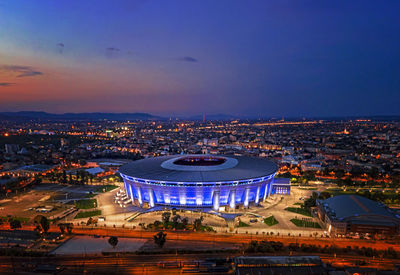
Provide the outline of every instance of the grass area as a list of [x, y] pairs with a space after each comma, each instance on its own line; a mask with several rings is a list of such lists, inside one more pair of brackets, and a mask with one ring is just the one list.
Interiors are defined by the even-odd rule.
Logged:
[[317, 190], [317, 188], [315, 187], [299, 187], [300, 190]]
[[96, 196], [98, 194], [92, 193], [88, 193], [90, 194], [85, 195], [85, 198], [92, 198]]
[[206, 225], [202, 225], [199, 227], [199, 231], [206, 232], [215, 232], [215, 230], [210, 226]]
[[104, 186], [99, 186], [97, 190], [99, 192], [108, 192], [117, 188], [119, 187], [116, 185], [102, 185]]
[[321, 227], [317, 222], [301, 220], [297, 219], [291, 219], [290, 221], [298, 227], [316, 228], [321, 228]]
[[97, 199], [87, 199], [83, 200], [80, 200], [75, 202], [75, 206], [79, 209], [89, 209], [97, 207]]
[[78, 213], [75, 217], [74, 219], [86, 218], [96, 216], [101, 215], [101, 210], [92, 210], [94, 211], [82, 212]]
[[272, 226], [279, 223], [274, 217], [275, 216], [271, 216], [269, 217], [268, 217], [264, 219], [264, 223], [269, 226]]
[[297, 202], [295, 203], [294, 204], [294, 205], [303, 206], [303, 203]]
[[9, 222], [11, 220], [18, 220], [22, 223], [28, 222], [30, 218], [23, 217], [19, 217], [11, 216], [12, 217], [5, 216], [1, 216], [0, 219], [3, 222]]
[[237, 227], [249, 227], [250, 225], [241, 221], [240, 219]]
[[310, 211], [306, 209], [302, 208], [291, 207], [287, 207], [286, 209], [285, 207], [285, 210], [295, 213], [300, 214], [306, 216], [312, 217], [312, 215]]

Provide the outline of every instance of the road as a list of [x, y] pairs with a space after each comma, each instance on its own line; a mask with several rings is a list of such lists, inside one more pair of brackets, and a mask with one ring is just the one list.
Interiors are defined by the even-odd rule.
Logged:
[[[172, 240], [176, 239], [189, 241], [206, 241], [228, 243], [233, 243], [248, 244], [250, 241], [255, 240], [261, 241], [262, 240], [279, 241], [286, 245], [291, 243], [308, 244], [320, 246], [331, 245], [342, 248], [358, 246], [359, 247], [370, 247], [379, 250], [384, 250], [390, 247], [399, 252], [400, 252], [400, 243], [391, 243], [384, 241], [379, 241], [355, 239], [335, 238], [322, 238], [318, 237], [314, 238], [310, 237], [295, 237], [269, 236], [250, 234], [229, 234], [213, 233], [184, 231], [168, 231], [168, 239]], [[152, 231], [133, 230], [126, 228], [109, 228], [97, 227], [75, 226], [73, 230], [74, 234], [90, 235], [111, 236], [126, 237], [152, 239], [156, 232]], [[59, 232], [58, 226], [51, 225], [49, 232]], [[22, 230], [35, 230], [33, 225], [23, 226]], [[1, 225], [0, 230], [10, 230], [9, 225]], [[190, 242], [187, 246], [190, 247]]]
[[[0, 274], [16, 274], [14, 273], [25, 274], [32, 273], [38, 264], [49, 264], [62, 267], [64, 269], [59, 274], [137, 274], [179, 274], [184, 272], [190, 274], [198, 274], [196, 264], [203, 266], [203, 270], [206, 270], [205, 260], [211, 258], [226, 259], [239, 255], [225, 254], [217, 254], [219, 255], [201, 254], [167, 255], [135, 255], [88, 257], [56, 257], [52, 258], [44, 257], [0, 257]], [[356, 256], [343, 256], [336, 258], [328, 255], [324, 255], [320, 257], [324, 263], [329, 263], [336, 267], [345, 267], [355, 266], [362, 261], [368, 262], [362, 267], [367, 267], [387, 269], [393, 269], [394, 265], [399, 264], [400, 260], [382, 259], [374, 259]], [[170, 267], [164, 268], [158, 263], [165, 262], [170, 263]], [[223, 272], [219, 274], [233, 273], [231, 269], [229, 272]], [[193, 268], [193, 272], [189, 271]]]

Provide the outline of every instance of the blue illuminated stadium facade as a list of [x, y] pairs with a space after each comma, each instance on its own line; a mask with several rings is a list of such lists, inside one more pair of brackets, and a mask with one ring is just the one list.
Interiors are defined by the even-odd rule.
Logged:
[[132, 201], [142, 206], [145, 204], [153, 208], [156, 204], [161, 205], [195, 207], [211, 207], [216, 211], [222, 206], [228, 206], [233, 209], [238, 205], [246, 207], [251, 203], [257, 204], [275, 192], [285, 194], [289, 194], [290, 186], [286, 189], [273, 187], [273, 180], [278, 168], [275, 163], [264, 159], [245, 157], [240, 157], [200, 155], [176, 155], [139, 160], [122, 166], [119, 171], [123, 179], [126, 192]]

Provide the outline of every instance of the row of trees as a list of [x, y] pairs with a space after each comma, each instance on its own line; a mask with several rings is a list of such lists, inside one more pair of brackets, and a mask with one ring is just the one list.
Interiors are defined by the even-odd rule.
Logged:
[[[42, 236], [46, 234], [50, 228], [50, 223], [49, 219], [42, 215], [38, 215], [33, 219], [35, 227], [34, 231], [40, 236]], [[73, 229], [73, 224], [71, 223], [59, 223], [58, 226], [62, 234], [66, 233], [71, 234]], [[9, 221], [10, 228], [14, 230], [22, 228], [22, 225], [20, 220], [15, 218], [10, 218]]]
[[286, 246], [283, 243], [274, 241], [268, 241], [251, 241], [245, 250], [245, 252], [252, 253], [257, 253], [294, 252], [318, 253], [331, 254], [350, 254], [371, 257], [397, 258], [400, 256], [391, 246], [387, 249], [383, 250], [379, 250], [368, 247], [357, 247], [359, 246], [352, 247], [348, 246], [345, 248], [340, 248], [333, 245], [327, 245], [323, 246], [310, 244], [305, 244], [291, 243]]
[[[189, 221], [187, 217], [182, 218], [179, 214], [177, 214], [175, 210], [172, 210], [172, 213], [168, 211], [162, 213], [162, 223], [165, 229], [187, 229], [188, 225], [189, 225]], [[204, 227], [202, 223], [204, 218], [201, 216], [193, 221], [193, 229], [197, 231], [201, 230], [203, 226]]]
[[[42, 235], [47, 233], [50, 227], [50, 223], [48, 219], [44, 216], [43, 215], [39, 215], [34, 218], [35, 231], [39, 234], [37, 235]], [[10, 218], [9, 221], [10, 228], [14, 230], [22, 228], [22, 225], [20, 220], [15, 218]]]

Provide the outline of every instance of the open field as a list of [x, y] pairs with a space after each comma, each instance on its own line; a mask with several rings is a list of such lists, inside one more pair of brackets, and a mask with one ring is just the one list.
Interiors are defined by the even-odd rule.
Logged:
[[134, 252], [138, 250], [146, 241], [145, 239], [129, 238], [118, 238], [118, 244], [114, 249], [108, 242], [109, 238], [105, 237], [96, 238], [89, 236], [75, 236], [64, 243], [51, 253], [53, 255], [73, 255], [100, 254], [103, 252]]

